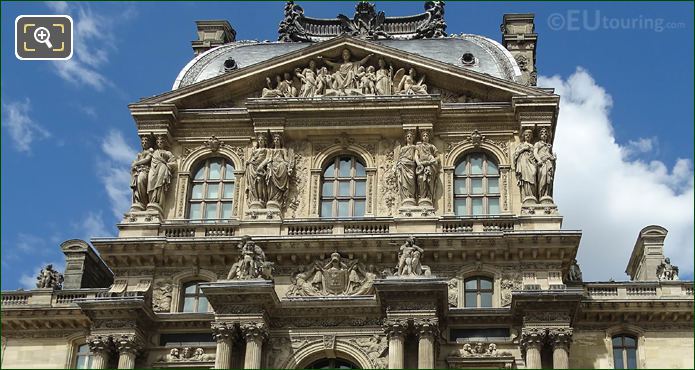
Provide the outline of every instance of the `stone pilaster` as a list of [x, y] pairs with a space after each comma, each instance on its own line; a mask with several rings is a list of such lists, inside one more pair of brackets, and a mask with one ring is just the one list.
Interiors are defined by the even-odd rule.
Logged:
[[526, 368], [531, 369], [541, 369], [541, 349], [545, 340], [547, 333], [545, 328], [531, 327], [524, 327], [522, 331], [521, 339], [520, 343], [522, 348], [525, 352], [526, 360]]
[[384, 324], [384, 328], [388, 338], [388, 369], [400, 369], [404, 368], [404, 350], [405, 338], [408, 325], [406, 321], [398, 319], [389, 319]]
[[439, 333], [438, 320], [437, 318], [429, 318], [425, 319], [416, 319], [414, 322], [415, 331], [418, 338], [418, 369], [431, 369], [435, 368], [435, 343]]
[[548, 330], [548, 337], [553, 349], [553, 369], [567, 369], [569, 365], [568, 357], [569, 353], [569, 348], [571, 341], [573, 332], [573, 328], [553, 328]]
[[243, 323], [239, 326], [246, 342], [246, 348], [244, 364], [244, 369], [261, 369], [261, 363], [262, 345], [268, 336], [268, 330], [265, 323], [250, 322], [252, 323]]
[[99, 335], [91, 335], [87, 337], [87, 342], [90, 346], [90, 350], [93, 354], [92, 369], [105, 369], [108, 365], [111, 354], [112, 353], [113, 345], [111, 338], [107, 336]]
[[236, 333], [236, 330], [233, 323], [219, 322], [213, 322], [212, 325], [213, 335], [217, 342], [215, 363], [214, 366], [215, 369], [227, 369], [231, 368], [233, 339]]
[[141, 341], [136, 335], [129, 334], [127, 335], [121, 335], [115, 338], [113, 338], [118, 352], [118, 369], [131, 369], [135, 368], [135, 359], [142, 348]]

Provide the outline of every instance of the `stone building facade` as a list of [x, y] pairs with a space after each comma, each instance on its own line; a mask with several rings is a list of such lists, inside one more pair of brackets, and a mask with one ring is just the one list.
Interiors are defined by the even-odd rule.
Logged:
[[556, 158], [552, 148], [560, 97], [550, 89], [536, 87], [536, 36], [532, 14], [508, 14], [503, 16], [501, 43], [479, 35], [447, 35], [443, 2], [426, 2], [424, 12], [410, 17], [389, 17], [369, 3], [358, 3], [354, 15], [325, 19], [308, 18], [298, 4], [287, 2], [278, 42], [235, 41], [236, 33], [226, 21], [197, 21], [199, 39], [192, 42], [195, 56], [176, 78], [172, 90], [129, 105], [143, 146], [132, 165], [133, 205], [118, 225], [119, 236], [67, 241], [60, 246], [67, 259], [64, 274], [48, 265], [37, 279], [37, 289], [2, 292], [2, 368], [609, 368], [693, 368], [693, 281], [678, 281], [678, 270], [663, 254], [666, 229], [651, 225], [641, 230], [626, 269], [630, 281], [584, 282], [575, 258], [582, 232], [562, 228], [562, 217], [552, 197]]

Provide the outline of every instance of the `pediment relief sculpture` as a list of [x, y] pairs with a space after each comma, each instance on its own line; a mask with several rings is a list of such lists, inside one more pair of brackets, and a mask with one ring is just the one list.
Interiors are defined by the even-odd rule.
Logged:
[[260, 279], [273, 280], [273, 274], [274, 264], [266, 259], [263, 249], [252, 241], [250, 237], [244, 236], [237, 246], [240, 252], [240, 256], [237, 262], [233, 264], [227, 276], [227, 280], [237, 280]]
[[329, 259], [322, 261], [316, 261], [308, 267], [301, 267], [292, 276], [292, 285], [286, 294], [287, 297], [328, 296], [336, 296], [340, 295], [349, 296], [374, 294], [373, 282], [378, 276], [373, 266], [366, 267], [358, 261], [344, 258], [336, 252], [331, 254]]
[[394, 72], [394, 67], [387, 64], [383, 58], [378, 58], [375, 63], [367, 64], [374, 59], [372, 53], [356, 61], [349, 49], [345, 48], [341, 53], [341, 60], [333, 61], [320, 56], [315, 60], [310, 60], [304, 68], [296, 68], [292, 74], [288, 71], [266, 79], [266, 87], [261, 90], [261, 98], [301, 97], [310, 98], [326, 96], [351, 96], [370, 95], [374, 96], [395, 95], [428, 95], [428, 88], [425, 82], [425, 75], [419, 73], [413, 68], [401, 68]]

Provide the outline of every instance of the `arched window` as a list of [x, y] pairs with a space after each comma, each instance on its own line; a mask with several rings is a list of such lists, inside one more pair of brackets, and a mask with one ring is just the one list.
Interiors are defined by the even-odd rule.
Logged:
[[466, 279], [464, 283], [464, 307], [469, 308], [481, 308], [492, 307], [493, 293], [493, 282], [490, 278], [479, 276]]
[[321, 217], [359, 217], [364, 216], [366, 199], [366, 173], [365, 166], [356, 158], [352, 156], [341, 156], [334, 158], [326, 168], [323, 173], [321, 196]]
[[200, 284], [206, 281], [191, 281], [183, 285], [181, 304], [181, 312], [186, 312], [203, 313], [208, 312], [208, 300], [203, 294], [200, 288]]
[[89, 344], [82, 344], [77, 347], [77, 351], [75, 353], [75, 360], [74, 364], [75, 368], [80, 369], [88, 369], [92, 368], [93, 355], [90, 350]]
[[324, 359], [316, 361], [309, 365], [304, 368], [308, 369], [359, 369], [359, 366], [356, 365], [349, 361], [338, 358], [332, 358], [330, 359]]
[[491, 215], [500, 213], [500, 201], [499, 170], [498, 165], [492, 157], [484, 153], [477, 152], [468, 154], [462, 158], [455, 168], [454, 177], [454, 204], [455, 214], [460, 216], [475, 215]]
[[235, 182], [234, 168], [230, 161], [220, 158], [209, 158], [202, 163], [195, 173], [192, 182], [189, 204], [189, 218], [193, 220], [199, 220], [228, 219], [232, 217]]
[[637, 369], [637, 341], [635, 337], [628, 335], [617, 335], [612, 337], [612, 342], [614, 362], [614, 369]]

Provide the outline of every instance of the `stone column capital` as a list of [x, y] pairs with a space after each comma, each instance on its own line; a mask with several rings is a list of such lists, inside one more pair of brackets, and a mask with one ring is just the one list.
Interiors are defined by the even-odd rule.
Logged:
[[137, 355], [141, 351], [143, 347], [141, 338], [135, 334], [121, 334], [113, 336], [113, 340], [119, 353], [126, 353], [128, 352]]
[[212, 328], [213, 336], [217, 342], [230, 341], [237, 334], [237, 330], [233, 322], [212, 322], [211, 327]]
[[388, 319], [384, 321], [384, 330], [389, 338], [403, 338], [407, 332], [408, 326], [408, 322], [403, 319]]
[[96, 353], [110, 353], [113, 349], [113, 341], [111, 336], [105, 335], [90, 335], [86, 337], [86, 341], [90, 348], [90, 351]]
[[422, 318], [420, 319], [414, 319], [413, 324], [417, 337], [425, 337], [429, 336], [437, 339], [439, 332], [438, 318]]
[[569, 327], [562, 327], [558, 328], [554, 328], [548, 329], [548, 334], [547, 332], [548, 339], [553, 347], [554, 348], [558, 347], [568, 349], [570, 344], [572, 340], [573, 329]]
[[535, 348], [540, 349], [544, 342], [547, 335], [547, 329], [539, 327], [523, 327], [522, 330], [520, 342], [522, 348], [526, 349], [531, 348]]
[[247, 342], [254, 341], [258, 341], [263, 342], [268, 336], [268, 328], [266, 324], [262, 322], [249, 322], [245, 323], [240, 323], [240, 329], [242, 334]]

